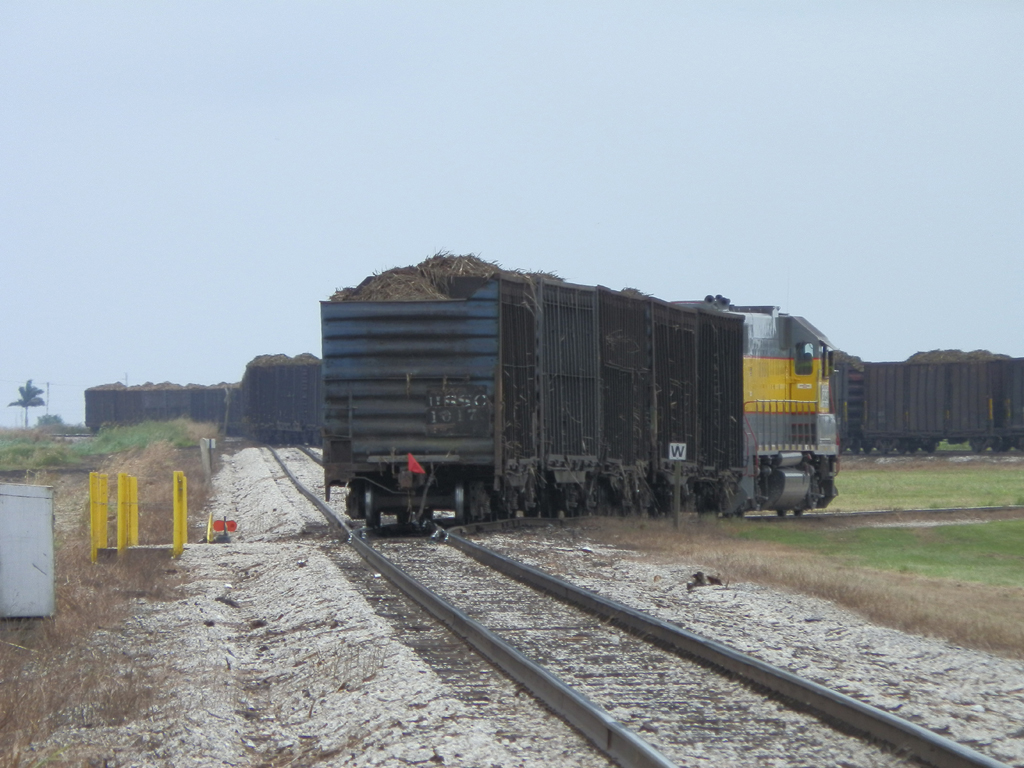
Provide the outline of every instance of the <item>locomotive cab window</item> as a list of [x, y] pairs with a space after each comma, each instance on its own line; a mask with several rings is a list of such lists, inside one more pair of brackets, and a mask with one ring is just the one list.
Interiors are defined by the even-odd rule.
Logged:
[[815, 345], [810, 342], [801, 342], [796, 345], [794, 361], [795, 374], [802, 376], [811, 375], [813, 372], [813, 365], [815, 357]]

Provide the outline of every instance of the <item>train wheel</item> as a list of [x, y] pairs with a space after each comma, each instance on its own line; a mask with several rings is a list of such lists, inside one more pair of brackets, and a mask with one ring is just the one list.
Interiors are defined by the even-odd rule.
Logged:
[[982, 438], [974, 438], [969, 441], [971, 449], [974, 453], [980, 453], [985, 451], [989, 446], [989, 440]]
[[353, 481], [348, 488], [346, 498], [346, 513], [352, 520], [365, 518], [364, 496], [361, 482]]
[[460, 480], [456, 483], [454, 491], [454, 496], [455, 516], [458, 523], [467, 523], [466, 512], [466, 495], [464, 482]]
[[584, 503], [584, 496], [582, 486], [572, 483], [564, 487], [565, 510], [566, 516], [573, 517], [581, 516]]
[[470, 484], [469, 493], [469, 510], [471, 519], [475, 521], [484, 521], [493, 519], [491, 503], [491, 496], [483, 482], [476, 481]]
[[776, 513], [778, 517], [784, 517], [786, 513], [786, 510], [785, 510], [779, 509], [781, 510], [776, 510]]
[[365, 515], [366, 525], [371, 528], [376, 529], [380, 527], [380, 510], [376, 507], [375, 500], [375, 491], [373, 485], [367, 481], [363, 491], [363, 504]]

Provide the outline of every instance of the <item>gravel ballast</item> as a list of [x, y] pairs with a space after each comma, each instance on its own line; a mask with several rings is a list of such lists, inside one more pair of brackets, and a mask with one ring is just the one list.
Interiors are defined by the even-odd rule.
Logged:
[[[513, 684], [502, 681], [509, 706], [521, 708], [535, 739], [509, 733], [508, 724], [466, 704], [373, 608], [338, 568], [338, 558], [358, 559], [352, 550], [326, 537], [322, 516], [287, 483], [269, 452], [247, 448], [223, 459], [210, 508], [216, 517], [237, 520], [238, 529], [228, 544], [190, 544], [176, 567], [188, 575], [178, 598], [167, 602], [139, 601], [136, 615], [122, 629], [97, 635], [97, 645], [115, 649], [153, 670], [161, 683], [153, 706], [125, 725], [62, 729], [37, 749], [41, 756], [59, 748], [94, 765], [121, 766], [295, 765], [608, 766], [573, 730], [546, 713], [529, 715]], [[686, 590], [685, 583], [701, 563], [656, 563], [636, 554], [596, 545], [578, 531], [555, 528], [486, 537], [481, 543], [550, 570], [574, 582], [888, 710], [1010, 764], [1024, 765], [1024, 664], [873, 625], [826, 602], [749, 584]], [[701, 765], [729, 765], [728, 757], [708, 754]], [[316, 468], [297, 473], [314, 485]], [[205, 523], [189, 535], [193, 542], [205, 534]]]

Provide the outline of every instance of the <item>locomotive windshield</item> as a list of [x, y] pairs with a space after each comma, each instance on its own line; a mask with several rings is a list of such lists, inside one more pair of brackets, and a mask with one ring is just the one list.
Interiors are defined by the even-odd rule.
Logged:
[[815, 356], [815, 345], [811, 342], [801, 342], [796, 345], [794, 364], [796, 375], [811, 375], [813, 372], [813, 364]]

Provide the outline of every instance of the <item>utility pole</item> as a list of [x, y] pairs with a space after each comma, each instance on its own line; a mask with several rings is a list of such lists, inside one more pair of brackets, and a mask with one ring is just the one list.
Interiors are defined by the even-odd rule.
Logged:
[[46, 415], [49, 415], [50, 390], [50, 384], [48, 381], [46, 384], [47, 393], [46, 400]]

